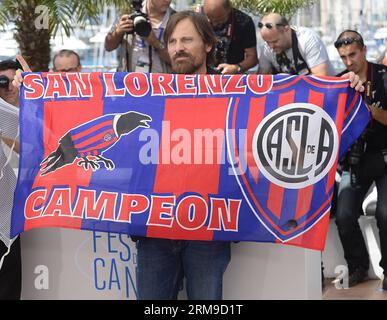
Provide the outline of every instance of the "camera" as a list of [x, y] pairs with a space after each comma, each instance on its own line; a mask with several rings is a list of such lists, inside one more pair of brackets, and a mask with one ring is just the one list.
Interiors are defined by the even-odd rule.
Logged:
[[220, 38], [217, 43], [215, 47], [215, 56], [216, 64], [226, 63], [227, 61], [227, 40], [222, 38]]
[[133, 32], [130, 33], [135, 33], [142, 37], [148, 37], [152, 29], [152, 27], [150, 23], [147, 15], [141, 11], [142, 7], [142, 0], [132, 0], [132, 5], [134, 9], [134, 11], [129, 17], [129, 19], [133, 20], [134, 27], [133, 28]]
[[351, 186], [355, 188], [359, 188], [361, 183], [360, 178], [360, 164], [361, 158], [365, 152], [366, 146], [366, 141], [365, 136], [363, 133], [356, 141], [352, 146], [349, 151], [347, 157], [350, 173], [350, 178]]
[[3, 75], [0, 75], [0, 88], [8, 88], [9, 86], [10, 80], [7, 76]]

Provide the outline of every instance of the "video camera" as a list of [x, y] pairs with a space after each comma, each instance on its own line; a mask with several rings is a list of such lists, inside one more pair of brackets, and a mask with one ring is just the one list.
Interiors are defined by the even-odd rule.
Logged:
[[9, 86], [10, 80], [7, 76], [3, 75], [0, 75], [0, 88], [8, 88]]
[[134, 27], [132, 32], [130, 33], [135, 33], [142, 37], [145, 37], [149, 36], [150, 32], [152, 31], [152, 27], [149, 20], [147, 15], [141, 11], [142, 7], [142, 0], [132, 0], [132, 5], [134, 9], [134, 11], [129, 17], [129, 19], [133, 20]]

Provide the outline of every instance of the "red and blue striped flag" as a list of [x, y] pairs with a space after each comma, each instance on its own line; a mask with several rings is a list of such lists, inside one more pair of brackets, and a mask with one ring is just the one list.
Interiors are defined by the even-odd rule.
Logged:
[[275, 242], [322, 250], [325, 243], [337, 163], [368, 124], [369, 114], [359, 94], [349, 87], [348, 81], [340, 78], [322, 78], [305, 76], [219, 75], [184, 75], [129, 73], [27, 73], [21, 93], [21, 149], [19, 175], [12, 217], [12, 236], [36, 227], [58, 227], [126, 233], [131, 235], [175, 239]]

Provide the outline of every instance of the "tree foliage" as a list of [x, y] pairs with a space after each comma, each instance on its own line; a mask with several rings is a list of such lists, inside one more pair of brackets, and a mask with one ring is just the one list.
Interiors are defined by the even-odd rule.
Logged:
[[97, 21], [100, 13], [105, 5], [114, 5], [121, 9], [127, 8], [129, 1], [125, 0], [18, 0], [4, 0], [0, 2], [0, 25], [4, 26], [12, 22], [16, 25], [14, 37], [18, 43], [21, 53], [29, 63], [32, 69], [38, 71], [47, 71], [50, 59], [50, 38], [58, 33], [58, 30], [62, 30], [68, 37], [75, 26], [85, 25], [92, 21]]
[[248, 13], [259, 16], [272, 12], [279, 13], [289, 18], [295, 14], [298, 9], [310, 6], [316, 1], [314, 0], [231, 0], [234, 6], [234, 7], [242, 9]]

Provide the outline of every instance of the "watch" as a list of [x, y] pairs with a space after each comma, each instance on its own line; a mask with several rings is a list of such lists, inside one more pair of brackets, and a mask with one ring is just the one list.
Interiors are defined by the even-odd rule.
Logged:
[[237, 64], [236, 64], [238, 68], [237, 71], [237, 73], [242, 73], [243, 71], [243, 69], [239, 63]]
[[165, 45], [160, 41], [159, 40], [156, 46], [154, 46], [155, 50], [161, 50], [165, 49]]

